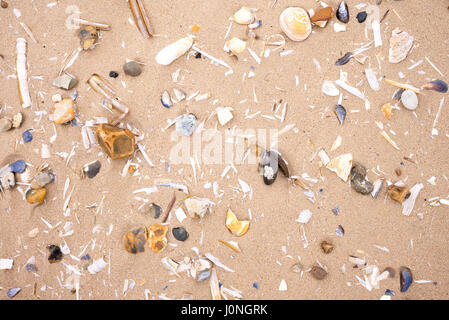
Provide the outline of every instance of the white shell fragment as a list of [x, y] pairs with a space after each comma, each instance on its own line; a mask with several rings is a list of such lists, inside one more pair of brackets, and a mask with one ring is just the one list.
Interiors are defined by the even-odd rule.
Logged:
[[17, 38], [16, 51], [17, 49], [16, 67], [18, 84], [20, 101], [23, 108], [30, 107], [32, 104], [29, 91], [27, 75], [26, 57], [27, 41], [23, 38]]
[[224, 50], [225, 49], [226, 52], [230, 52], [235, 55], [242, 53], [246, 48], [246, 42], [238, 38], [235, 37], [226, 42]]
[[216, 110], [219, 123], [223, 126], [227, 124], [233, 117], [233, 113], [232, 115], [233, 108], [231, 107], [218, 107]]
[[203, 218], [207, 212], [211, 213], [212, 207], [214, 203], [208, 199], [204, 198], [192, 197], [191, 198], [187, 198], [184, 202], [188, 212], [191, 217], [193, 218], [196, 216]]
[[412, 211], [413, 210], [416, 199], [419, 193], [424, 186], [420, 183], [413, 186], [410, 190], [410, 194], [409, 198], [405, 200], [402, 204], [402, 213], [407, 216], [409, 216]]
[[88, 271], [92, 274], [95, 274], [99, 272], [106, 267], [107, 263], [105, 262], [103, 258], [101, 258], [91, 263], [93, 264], [88, 267]]
[[173, 43], [172, 43], [164, 48], [157, 54], [155, 59], [158, 64], [165, 65], [169, 65], [175, 60], [183, 55], [190, 49], [193, 44], [193, 39], [190, 37], [184, 37]]
[[367, 68], [369, 69], [365, 69], [365, 74], [369, 84], [372, 90], [373, 89], [374, 91], [378, 91], [380, 90], [380, 86], [377, 78], [375, 72], [371, 69]]
[[300, 212], [298, 218], [297, 217], [296, 222], [302, 223], [305, 224], [310, 220], [312, 216], [312, 212], [308, 209], [307, 209]]
[[254, 19], [254, 16], [252, 12], [249, 8], [245, 7], [243, 7], [240, 9], [234, 14], [233, 19], [236, 23], [244, 25], [247, 25], [252, 23]]
[[285, 280], [283, 278], [279, 286], [279, 291], [287, 291], [287, 284]]
[[13, 265], [13, 262], [15, 262], [11, 259], [0, 259], [0, 270], [7, 270], [12, 269]]
[[322, 88], [322, 92], [327, 95], [330, 96], [338, 96], [340, 92], [333, 82], [328, 80], [325, 80], [323, 83]]
[[384, 179], [377, 179], [377, 180], [373, 182], [373, 192], [372, 190], [371, 194], [374, 199], [377, 198], [377, 197], [381, 190], [384, 183]]
[[401, 97], [401, 101], [404, 107], [409, 110], [415, 110], [418, 106], [418, 98], [416, 94], [411, 90], [406, 90], [402, 93]]
[[352, 160], [353, 158], [351, 153], [347, 153], [339, 156], [331, 160], [326, 167], [330, 170], [336, 173], [342, 180], [346, 182], [349, 176], [352, 166]]
[[412, 47], [414, 39], [414, 37], [409, 35], [406, 31], [401, 31], [398, 27], [392, 31], [392, 35], [390, 39], [389, 60], [390, 63], [398, 63], [404, 60]]
[[179, 222], [182, 223], [185, 218], [187, 217], [184, 211], [180, 206], [179, 208], [175, 210], [175, 214]]
[[339, 32], [345, 32], [346, 30], [346, 26], [342, 24], [335, 22], [333, 25], [333, 27], [334, 31], [338, 33]]

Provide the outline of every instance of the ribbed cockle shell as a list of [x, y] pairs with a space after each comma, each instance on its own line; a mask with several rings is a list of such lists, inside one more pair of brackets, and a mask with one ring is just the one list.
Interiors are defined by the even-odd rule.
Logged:
[[310, 35], [312, 28], [311, 24], [310, 19], [307, 12], [303, 9], [298, 7], [292, 7], [284, 9], [280, 16], [280, 26], [283, 31], [291, 40], [296, 41], [303, 41]]

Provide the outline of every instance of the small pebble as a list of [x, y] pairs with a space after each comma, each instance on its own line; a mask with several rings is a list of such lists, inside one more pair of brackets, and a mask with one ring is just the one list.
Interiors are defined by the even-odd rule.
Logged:
[[364, 11], [360, 12], [359, 12], [356, 17], [359, 23], [363, 23], [366, 19], [367, 17], [367, 13]]
[[321, 247], [324, 253], [328, 254], [332, 252], [334, 248], [333, 244], [325, 240], [321, 242]]
[[160, 217], [162, 210], [160, 206], [154, 203], [151, 203], [149, 206], [149, 212], [151, 217], [155, 219], [158, 219]]
[[5, 132], [11, 129], [12, 125], [11, 121], [5, 118], [1, 118], [3, 119], [0, 119], [0, 132]]
[[88, 178], [92, 179], [93, 178], [99, 173], [101, 166], [101, 165], [100, 161], [96, 160], [96, 161], [91, 162], [84, 165], [83, 170], [86, 174]]
[[37, 203], [42, 204], [45, 198], [46, 193], [46, 189], [44, 188], [41, 188], [37, 189], [29, 189], [26, 193], [26, 199], [28, 203], [33, 204]]
[[18, 113], [13, 116], [12, 127], [15, 128], [19, 128], [22, 123], [23, 119], [23, 117], [22, 113], [18, 112], [20, 113]]
[[134, 61], [129, 61], [131, 62], [128, 62], [123, 65], [123, 69], [125, 73], [126, 74], [135, 77], [141, 74], [142, 70], [139, 64]]
[[32, 141], [33, 137], [30, 131], [31, 130], [25, 130], [27, 131], [23, 132], [22, 137], [24, 142], [27, 143]]
[[25, 171], [26, 165], [25, 161], [21, 160], [18, 160], [11, 164], [10, 167], [11, 171], [17, 173], [23, 173]]
[[257, 282], [255, 282], [254, 281], [253, 286], [255, 289], [259, 289], [259, 286]]
[[52, 263], [58, 262], [62, 260], [63, 256], [63, 254], [59, 246], [55, 245], [50, 245], [46, 248], [48, 249], [50, 253], [48, 259], [49, 262]]
[[185, 241], [188, 237], [189, 235], [187, 231], [182, 227], [172, 228], [173, 237], [174, 236], [176, 240], [181, 241]]
[[113, 78], [117, 78], [119, 74], [118, 73], [114, 71], [110, 71], [109, 73], [109, 77]]
[[32, 183], [31, 184], [31, 188], [35, 188], [36, 189], [44, 186], [54, 181], [55, 180], [55, 176], [51, 173], [47, 171], [41, 171], [35, 176]]
[[318, 280], [323, 280], [327, 275], [327, 271], [322, 268], [318, 266], [313, 266], [311, 271], [310, 272], [313, 277]]

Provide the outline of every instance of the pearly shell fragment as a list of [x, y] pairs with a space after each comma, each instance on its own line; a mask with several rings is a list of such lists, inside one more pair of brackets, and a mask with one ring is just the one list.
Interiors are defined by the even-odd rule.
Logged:
[[188, 36], [175, 41], [177, 42], [172, 43], [164, 48], [157, 54], [155, 59], [158, 64], [164, 65], [168, 65], [186, 53], [190, 49], [193, 44], [193, 39]]
[[312, 30], [311, 23], [308, 14], [304, 9], [297, 7], [289, 7], [282, 12], [280, 16], [280, 26], [282, 30], [291, 40], [296, 41], [303, 41], [308, 38]]
[[349, 153], [347, 154], [343, 154], [331, 160], [326, 167], [331, 171], [335, 172], [342, 180], [346, 182], [348, 178], [352, 168], [352, 155], [353, 154]]
[[406, 90], [402, 93], [401, 97], [401, 101], [404, 107], [409, 110], [415, 110], [418, 106], [418, 98], [416, 94], [411, 90]]
[[414, 39], [414, 37], [409, 35], [406, 31], [401, 31], [398, 27], [392, 31], [392, 35], [390, 39], [389, 60], [390, 63], [398, 63], [404, 60], [412, 47]]

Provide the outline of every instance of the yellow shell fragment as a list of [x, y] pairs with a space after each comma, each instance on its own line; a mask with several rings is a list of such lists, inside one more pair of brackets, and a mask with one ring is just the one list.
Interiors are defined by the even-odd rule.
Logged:
[[280, 26], [282, 30], [291, 40], [296, 41], [304, 41], [310, 34], [312, 30], [312, 26], [308, 14], [304, 9], [297, 7], [291, 7], [285, 9], [280, 16]]
[[74, 113], [73, 100], [71, 99], [63, 99], [63, 100], [59, 102], [54, 105], [53, 120], [56, 124], [61, 124], [66, 123], [74, 119]]
[[237, 242], [231, 241], [217, 240], [221, 243], [225, 245], [235, 251], [239, 253], [241, 253], [241, 251], [239, 247]]
[[231, 51], [234, 55], [242, 53], [245, 50], [246, 46], [246, 42], [238, 38], [235, 37], [226, 42], [226, 47], [227, 51]]
[[226, 226], [233, 234], [237, 236], [241, 236], [245, 234], [247, 231], [249, 227], [249, 221], [239, 221], [233, 212], [232, 212], [230, 208], [227, 213], [226, 220]]
[[152, 251], [158, 253], [162, 251], [166, 246], [168, 241], [167, 240], [166, 236], [168, 229], [168, 227], [163, 225], [156, 224], [152, 224], [148, 229], [148, 239], [149, 245]]
[[254, 16], [252, 12], [249, 8], [245, 7], [243, 7], [240, 9], [234, 14], [233, 19], [236, 23], [244, 25], [247, 25], [253, 22], [254, 18]]
[[333, 159], [327, 164], [326, 168], [327, 168], [331, 171], [336, 173], [342, 180], [346, 182], [348, 178], [351, 171], [352, 165], [352, 155], [353, 154], [349, 153], [347, 154], [343, 154]]

